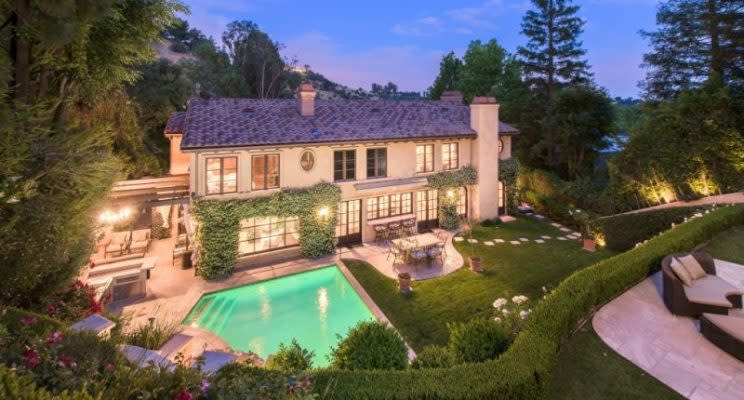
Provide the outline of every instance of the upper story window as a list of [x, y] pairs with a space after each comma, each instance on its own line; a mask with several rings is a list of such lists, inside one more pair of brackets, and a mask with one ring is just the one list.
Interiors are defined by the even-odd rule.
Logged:
[[355, 171], [356, 167], [356, 150], [339, 150], [334, 152], [334, 181], [356, 180], [356, 175]]
[[278, 154], [268, 154], [264, 155], [256, 155], [252, 156], [252, 190], [262, 190], [275, 188], [279, 188], [280, 184], [280, 158]]
[[367, 178], [378, 178], [387, 176], [387, 148], [376, 148], [374, 149], [367, 149]]
[[237, 157], [216, 157], [216, 158], [206, 158], [206, 172], [207, 194], [216, 194], [233, 193], [237, 192]]
[[428, 144], [424, 145], [416, 145], [416, 173], [426, 172], [430, 172], [434, 170], [434, 144]]
[[459, 166], [459, 147], [458, 143], [447, 143], [442, 145], [442, 168], [445, 170], [457, 169]]

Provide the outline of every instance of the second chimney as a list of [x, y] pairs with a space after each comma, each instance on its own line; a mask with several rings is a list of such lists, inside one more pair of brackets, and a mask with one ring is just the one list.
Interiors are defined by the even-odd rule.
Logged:
[[315, 102], [315, 97], [316, 93], [311, 83], [303, 83], [299, 89], [298, 110], [301, 116], [307, 117], [314, 116]]

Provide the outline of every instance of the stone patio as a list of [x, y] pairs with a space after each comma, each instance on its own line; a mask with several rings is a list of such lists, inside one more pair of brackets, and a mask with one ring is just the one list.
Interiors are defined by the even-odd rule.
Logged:
[[425, 280], [447, 275], [461, 268], [464, 264], [463, 257], [457, 251], [452, 244], [454, 233], [442, 230], [439, 230], [440, 237], [446, 241], [445, 248], [446, 255], [443, 263], [437, 260], [431, 261], [426, 261], [416, 265], [412, 264], [397, 263], [393, 265], [394, 256], [389, 255], [389, 248], [388, 244], [378, 244], [373, 242], [354, 247], [341, 249], [339, 251], [340, 258], [358, 259], [367, 262], [373, 266], [381, 273], [396, 280], [399, 272], [406, 272], [410, 273], [413, 280]]
[[[676, 316], [667, 311], [662, 299], [662, 279], [660, 271], [629, 290], [600, 309], [594, 317], [593, 325], [600, 338], [618, 353], [685, 397], [696, 400], [719, 399], [744, 399], [744, 363], [724, 352], [704, 338], [699, 332], [699, 321], [693, 318]], [[717, 274], [739, 288], [744, 288], [744, 266], [716, 259]]]

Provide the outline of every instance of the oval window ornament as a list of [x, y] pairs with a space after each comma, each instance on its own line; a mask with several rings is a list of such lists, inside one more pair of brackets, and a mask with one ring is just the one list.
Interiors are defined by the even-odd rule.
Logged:
[[309, 150], [305, 150], [301, 155], [300, 163], [303, 170], [308, 171], [310, 171], [314, 166], [315, 158], [313, 152]]
[[501, 154], [503, 152], [504, 144], [502, 140], [503, 139], [499, 139], [498, 148], [498, 154]]

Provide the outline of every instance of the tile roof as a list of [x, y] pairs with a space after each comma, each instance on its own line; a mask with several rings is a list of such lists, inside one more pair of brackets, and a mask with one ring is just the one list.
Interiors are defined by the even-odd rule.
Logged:
[[[298, 114], [298, 99], [280, 99], [194, 98], [189, 103], [187, 115], [172, 113], [165, 132], [172, 126], [180, 126], [184, 136], [181, 145], [183, 149], [291, 144], [296, 144], [426, 138], [473, 137], [477, 134], [470, 126], [470, 108], [460, 103], [423, 100], [400, 101], [384, 100], [315, 100], [315, 115], [307, 118]], [[516, 129], [500, 122], [500, 129], [515, 133]]]
[[513, 126], [503, 122], [499, 121], [499, 134], [511, 135], [518, 134], [519, 130]]
[[184, 121], [186, 116], [186, 112], [172, 112], [170, 115], [164, 130], [166, 134], [169, 133], [181, 133]]

